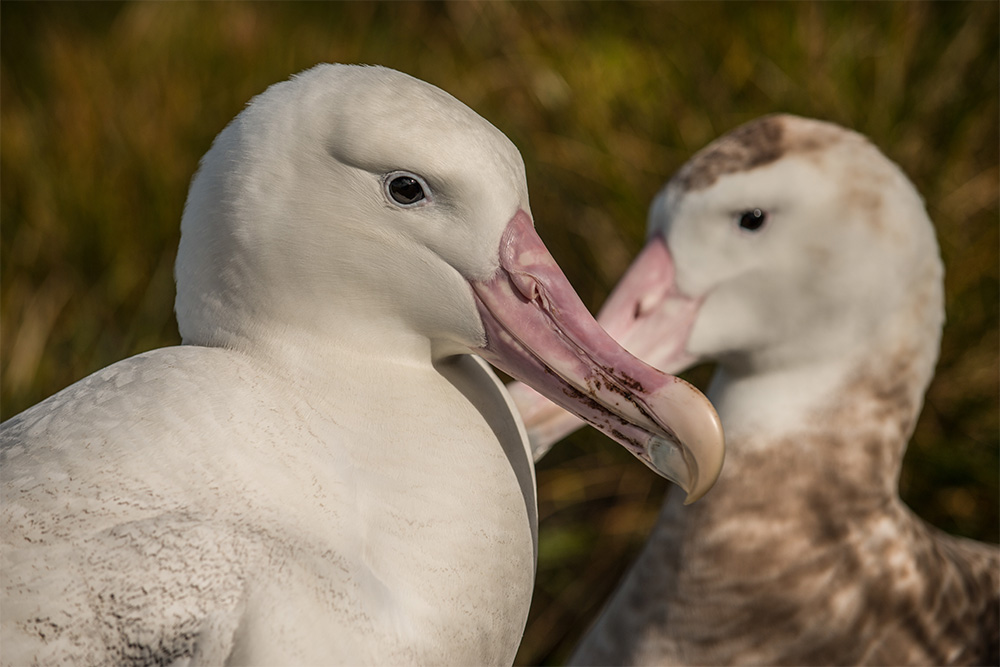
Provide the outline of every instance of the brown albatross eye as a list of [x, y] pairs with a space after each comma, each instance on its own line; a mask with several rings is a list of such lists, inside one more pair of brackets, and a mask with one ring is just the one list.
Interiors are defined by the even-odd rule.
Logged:
[[741, 229], [752, 232], [759, 231], [765, 224], [768, 218], [768, 214], [758, 208], [745, 211], [740, 214], [738, 224]]
[[397, 176], [388, 183], [388, 192], [391, 198], [396, 202], [404, 206], [414, 204], [424, 199], [425, 194], [421, 185], [415, 178], [408, 176]]

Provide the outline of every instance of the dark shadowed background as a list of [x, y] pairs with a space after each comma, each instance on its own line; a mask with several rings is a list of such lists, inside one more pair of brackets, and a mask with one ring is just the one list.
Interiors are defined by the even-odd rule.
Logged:
[[[778, 110], [827, 119], [861, 131], [902, 167], [925, 196], [945, 260], [948, 316], [938, 370], [904, 465], [901, 494], [919, 514], [948, 531], [996, 542], [998, 535], [998, 262], [998, 117], [998, 3], [484, 3], [213, 4], [190, 3], [3, 3], [0, 7], [0, 306], [0, 410], [5, 419], [100, 367], [142, 351], [179, 342], [174, 316], [172, 269], [188, 182], [212, 139], [253, 94], [318, 62], [379, 63], [413, 74], [450, 92], [502, 129], [524, 153], [535, 219], [541, 235], [589, 307], [595, 310], [643, 243], [646, 207], [661, 184], [699, 147], [746, 120]], [[588, 429], [562, 444], [539, 466], [540, 550], [536, 593], [519, 663], [561, 662], [645, 539], [667, 485], [620, 448]], [[703, 388], [710, 370], [702, 367], [688, 376]]]

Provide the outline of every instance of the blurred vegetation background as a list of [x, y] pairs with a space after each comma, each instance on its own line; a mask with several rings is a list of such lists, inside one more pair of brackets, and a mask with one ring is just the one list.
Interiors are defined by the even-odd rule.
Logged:
[[[937, 227], [945, 263], [948, 316], [938, 371], [905, 461], [902, 495], [920, 515], [948, 531], [995, 542], [998, 537], [998, 302], [998, 147], [999, 143], [998, 3], [479, 3], [3, 3], [0, 7], [0, 410], [5, 419], [100, 367], [147, 349], [179, 343], [174, 317], [172, 269], [188, 182], [212, 139], [255, 93], [317, 62], [377, 63], [399, 69], [446, 89], [505, 131], [524, 153], [534, 214], [541, 235], [589, 307], [595, 310], [643, 243], [646, 207], [661, 184], [695, 151], [733, 126], [765, 113], [784, 111], [831, 120], [865, 133], [907, 172], [921, 190]], [[540, 558], [536, 593], [519, 664], [562, 662], [645, 539], [667, 486], [620, 448], [587, 429], [558, 447], [539, 467]], [[704, 387], [711, 369], [691, 372], [690, 379]]]

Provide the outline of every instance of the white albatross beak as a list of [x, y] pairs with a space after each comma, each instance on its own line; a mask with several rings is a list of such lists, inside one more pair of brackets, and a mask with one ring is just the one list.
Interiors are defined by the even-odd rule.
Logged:
[[[720, 421], [710, 402], [698, 390], [680, 378], [662, 373], [629, 354], [593, 319], [537, 235], [527, 212], [519, 211], [509, 223], [500, 241], [500, 267], [489, 280], [470, 282], [486, 330], [486, 345], [477, 352], [492, 364], [538, 391], [544, 397], [588, 422], [618, 442], [655, 471], [681, 486], [687, 493], [687, 503], [695, 501], [711, 488], [720, 473], [724, 455], [724, 440]], [[521, 414], [531, 430], [531, 409]], [[552, 405], [557, 414], [566, 413]]]

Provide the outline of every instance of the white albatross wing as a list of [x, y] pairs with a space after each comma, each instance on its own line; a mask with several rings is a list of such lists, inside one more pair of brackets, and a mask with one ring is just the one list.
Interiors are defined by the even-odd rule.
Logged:
[[[469, 583], [499, 577], [511, 591], [530, 589], [533, 576], [535, 519], [533, 472], [512, 414], [493, 410], [491, 423], [472, 407], [505, 397], [495, 388], [468, 405], [454, 403], [436, 449], [423, 448], [415, 423], [387, 419], [378, 435], [370, 433], [367, 414], [329, 416], [330, 408], [308, 391], [293, 391], [239, 353], [211, 348], [181, 347], [154, 351], [110, 366], [9, 421], [4, 428], [4, 535], [20, 548], [4, 550], [3, 628], [18, 637], [27, 629], [36, 642], [4, 641], [4, 662], [20, 665], [45, 656], [91, 665], [108, 660], [108, 618], [119, 619], [124, 648], [118, 659], [194, 655], [210, 662], [241, 655], [270, 662], [421, 662], [460, 640], [477, 635], [475, 608], [498, 604], [492, 592]], [[413, 374], [412, 383], [425, 396], [458, 391], [440, 376]], [[447, 361], [466, 367], [459, 377], [493, 376], [471, 356]], [[500, 614], [489, 623], [507, 622], [506, 634], [519, 635], [525, 618]], [[367, 453], [336, 445], [353, 439], [366, 432]], [[490, 431], [514, 435], [488, 449], [481, 444]], [[499, 660], [508, 646], [483, 647], [482, 660]], [[360, 374], [344, 387], [363, 397], [366, 385]], [[469, 532], [483, 533], [482, 550], [469, 549]], [[375, 465], [388, 450], [402, 466]], [[428, 601], [445, 592], [453, 603], [438, 608]], [[513, 554], [502, 546], [516, 539], [529, 547]], [[445, 562], [452, 576], [430, 577]], [[399, 399], [410, 395], [398, 374]]]

